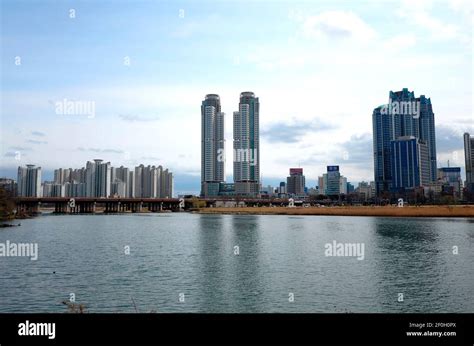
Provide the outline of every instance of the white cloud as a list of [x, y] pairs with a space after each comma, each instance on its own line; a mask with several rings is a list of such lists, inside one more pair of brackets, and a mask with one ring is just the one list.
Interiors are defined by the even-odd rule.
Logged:
[[474, 7], [472, 1], [473, 0], [449, 0], [449, 4], [450, 8], [454, 11], [463, 13], [467, 15], [473, 16]]
[[[299, 137], [295, 144], [271, 143], [262, 136], [262, 174], [266, 177], [286, 177], [289, 167], [301, 163], [312, 186], [327, 164], [340, 164], [342, 172], [350, 181], [373, 180], [371, 151], [367, 149], [366, 168], [349, 160], [359, 160], [350, 137], [372, 132], [371, 113], [374, 107], [387, 101], [389, 90], [399, 90], [404, 87], [432, 98], [437, 125], [454, 121], [453, 114], [462, 121], [472, 119], [472, 106], [470, 100], [468, 71], [470, 62], [462, 50], [444, 50], [440, 44], [436, 54], [424, 49], [424, 31], [411, 31], [398, 16], [393, 24], [408, 31], [391, 36], [381, 27], [368, 25], [356, 13], [345, 11], [327, 11], [314, 15], [303, 13], [292, 13], [289, 18], [296, 21], [300, 35], [289, 34], [291, 41], [286, 41], [287, 37], [261, 42], [245, 41], [245, 49], [239, 50], [237, 57], [229, 55], [228, 60], [233, 62], [232, 70], [219, 70], [220, 82], [213, 84], [208, 83], [212, 76], [192, 82], [191, 74], [187, 80], [176, 78], [176, 85], [168, 82], [164, 85], [157, 79], [151, 84], [133, 83], [116, 83], [112, 86], [44, 89], [34, 92], [5, 91], [2, 116], [24, 131], [21, 135], [3, 130], [1, 141], [6, 146], [24, 146], [29, 134], [37, 129], [48, 133], [48, 144], [35, 147], [34, 157], [39, 165], [54, 167], [78, 167], [97, 154], [71, 150], [79, 147], [94, 148], [114, 165], [161, 164], [179, 173], [197, 173], [200, 168], [200, 104], [206, 93], [219, 93], [226, 118], [227, 172], [232, 172], [232, 112], [237, 110], [239, 93], [245, 90], [254, 91], [261, 101], [261, 129], [268, 129], [276, 123], [310, 124], [320, 122], [337, 126], [329, 131], [314, 131]], [[96, 101], [96, 118], [57, 116], [48, 100], [62, 100], [63, 98]], [[442, 22], [429, 16], [432, 6], [428, 3], [418, 9], [424, 16], [416, 18], [431, 30], [437, 29]], [[342, 161], [341, 145], [348, 142], [349, 161]], [[16, 164], [13, 158], [4, 158], [4, 163]], [[205, 33], [205, 28], [186, 27]], [[105, 148], [112, 148], [117, 152], [102, 152]], [[232, 71], [240, 69], [240, 75], [235, 76]], [[41, 120], [32, 123], [31, 117]]]
[[392, 51], [399, 51], [407, 49], [416, 45], [417, 40], [415, 35], [413, 34], [401, 34], [384, 41], [383, 46], [385, 50]]
[[309, 16], [304, 19], [303, 28], [304, 34], [308, 37], [319, 38], [324, 37], [332, 40], [345, 39], [354, 40], [360, 42], [367, 42], [372, 40], [377, 37], [376, 31], [356, 14], [352, 12], [340, 11], [326, 11], [314, 16]]
[[[450, 40], [455, 39], [464, 42], [469, 38], [463, 33], [463, 31], [459, 24], [454, 24], [443, 21], [432, 14], [432, 10], [435, 4], [434, 2], [429, 0], [421, 1], [404, 0], [397, 11], [397, 15], [412, 24], [430, 33], [430, 39], [437, 41], [440, 40]], [[461, 8], [461, 3], [453, 2], [451, 4], [452, 8]]]
[[126, 114], [119, 114], [119, 116], [118, 116], [121, 120], [129, 122], [151, 122], [158, 121], [159, 119], [159, 117], [143, 117], [138, 115]]

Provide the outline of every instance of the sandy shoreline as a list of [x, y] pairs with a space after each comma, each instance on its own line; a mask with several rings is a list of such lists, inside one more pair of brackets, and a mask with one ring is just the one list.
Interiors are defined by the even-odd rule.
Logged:
[[462, 205], [458, 206], [406, 206], [401, 208], [392, 206], [377, 207], [365, 206], [337, 207], [310, 207], [306, 208], [300, 207], [291, 208], [285, 207], [255, 207], [227, 208], [223, 207], [219, 208], [201, 208], [195, 212], [202, 214], [225, 214], [248, 215], [323, 215], [346, 216], [378, 216], [401, 217], [474, 217], [474, 205], [467, 206]]

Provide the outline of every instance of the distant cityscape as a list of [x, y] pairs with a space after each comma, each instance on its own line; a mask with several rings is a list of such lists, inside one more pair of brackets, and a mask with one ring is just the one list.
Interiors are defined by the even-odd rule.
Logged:
[[54, 181], [41, 182], [42, 169], [29, 164], [25, 167], [18, 167], [18, 174], [17, 181], [3, 178], [1, 183], [5, 189], [20, 197], [90, 197], [99, 198], [104, 197], [151, 198], [172, 198], [174, 185], [173, 173], [161, 166], [140, 165], [131, 170], [126, 167], [112, 167], [110, 162], [104, 162], [100, 158], [87, 162], [85, 167], [79, 169], [65, 168], [59, 168], [54, 171]]
[[416, 201], [433, 200], [441, 196], [447, 196], [455, 200], [463, 199], [466, 192], [470, 197], [474, 190], [473, 164], [474, 160], [474, 138], [465, 132], [464, 139], [466, 180], [463, 185], [460, 167], [438, 167], [436, 145], [435, 120], [431, 100], [423, 95], [417, 98], [414, 93], [405, 88], [398, 92], [389, 91], [389, 103], [375, 108], [372, 115], [373, 139], [374, 180], [369, 182], [361, 181], [356, 188], [341, 174], [339, 165], [327, 165], [327, 172], [319, 176], [315, 187], [307, 188], [303, 168], [290, 168], [288, 178], [276, 187], [262, 187], [260, 175], [259, 100], [253, 92], [241, 92], [238, 111], [233, 113], [233, 183], [227, 183], [224, 179], [225, 144], [224, 129], [225, 114], [221, 112], [220, 97], [216, 94], [208, 94], [202, 102], [201, 109], [201, 197], [233, 196], [254, 197], [293, 197], [303, 199], [309, 196], [323, 196], [340, 199], [341, 196], [353, 195], [356, 199], [368, 200], [402, 198]]
[[[238, 110], [233, 113], [233, 184], [225, 181], [225, 139], [224, 132], [225, 114], [221, 110], [220, 96], [216, 94], [207, 94], [201, 105], [201, 185], [200, 198], [273, 198], [320, 199], [325, 198], [341, 201], [376, 202], [401, 198], [414, 202], [435, 201], [443, 197], [446, 201], [471, 200], [474, 194], [474, 137], [468, 133], [464, 134], [465, 169], [466, 178], [463, 183], [460, 167], [437, 167], [435, 119], [431, 99], [423, 95], [416, 98], [414, 92], [405, 88], [400, 91], [390, 91], [388, 103], [375, 108], [372, 113], [373, 139], [374, 181], [360, 181], [356, 187], [341, 173], [340, 165], [328, 163], [326, 172], [319, 176], [314, 187], [307, 187], [307, 180], [301, 167], [290, 167], [288, 177], [277, 186], [262, 186], [260, 166], [260, 150], [259, 99], [253, 92], [245, 91], [240, 94]], [[112, 167], [110, 163], [96, 158], [79, 169], [61, 168], [54, 170], [54, 181], [41, 181], [41, 167], [30, 165], [18, 168], [17, 180], [1, 178], [0, 185], [12, 194], [21, 197], [100, 197], [149, 198], [174, 198], [174, 174], [161, 166], [139, 165], [132, 170], [124, 166]]]

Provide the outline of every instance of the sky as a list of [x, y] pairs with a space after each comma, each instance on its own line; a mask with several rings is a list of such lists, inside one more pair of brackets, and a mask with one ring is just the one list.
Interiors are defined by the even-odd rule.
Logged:
[[[303, 167], [308, 187], [313, 187], [328, 165], [339, 165], [341, 173], [354, 183], [373, 180], [372, 131], [372, 110], [388, 101], [389, 92], [405, 88], [431, 98], [435, 117], [439, 166], [460, 166], [464, 172], [463, 132], [474, 132], [473, 107], [473, 9], [470, 1], [265, 1], [261, 0], [217, 1], [39, 1], [1, 0], [1, 102], [0, 175], [14, 177], [18, 165], [35, 164], [43, 168], [45, 180], [50, 178], [53, 169], [61, 167], [81, 168], [89, 160], [100, 158], [111, 162], [112, 166], [161, 165], [174, 171], [176, 193], [198, 192], [200, 187], [200, 105], [206, 94], [219, 93], [225, 118], [227, 160], [226, 165], [227, 180], [232, 182], [232, 113], [237, 110], [240, 91], [253, 91], [260, 100], [261, 170], [264, 185], [285, 181], [290, 167]], [[57, 107], [69, 104], [90, 108], [74, 109], [71, 115]]]

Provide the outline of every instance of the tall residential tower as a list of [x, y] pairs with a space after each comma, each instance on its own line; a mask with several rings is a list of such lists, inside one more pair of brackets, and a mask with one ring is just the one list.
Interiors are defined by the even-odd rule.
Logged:
[[88, 161], [86, 164], [86, 184], [85, 182], [86, 196], [89, 197], [110, 197], [111, 165], [109, 161], [105, 163], [100, 159], [94, 159], [94, 162]]
[[466, 186], [468, 190], [474, 192], [474, 137], [468, 133], [464, 133], [464, 144], [465, 160], [466, 182]]
[[41, 167], [36, 167], [33, 165], [28, 165], [25, 167], [18, 167], [17, 185], [18, 193], [18, 197], [42, 197], [41, 184]]
[[224, 127], [224, 118], [225, 114], [221, 111], [220, 97], [216, 94], [208, 94], [202, 102], [201, 109], [201, 197], [218, 196], [220, 183], [225, 182], [225, 150]]
[[253, 92], [243, 92], [240, 94], [239, 111], [234, 112], [233, 134], [234, 138], [233, 145], [234, 152], [233, 175], [235, 186], [235, 194], [246, 196], [258, 196], [260, 188], [260, 158], [259, 125], [259, 100]]

